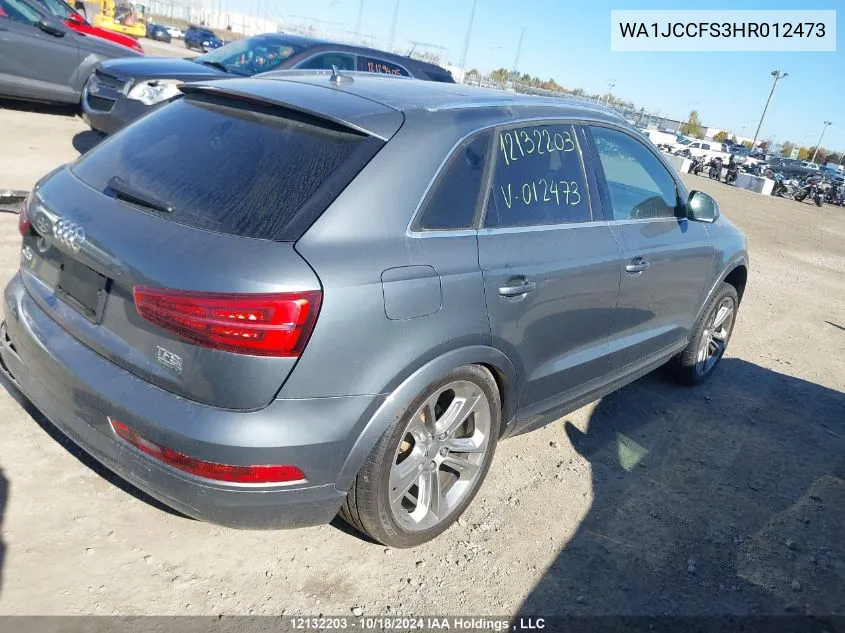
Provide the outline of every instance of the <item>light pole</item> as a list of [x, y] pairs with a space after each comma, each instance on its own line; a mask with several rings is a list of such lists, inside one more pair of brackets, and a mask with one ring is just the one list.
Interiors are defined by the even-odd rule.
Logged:
[[783, 78], [787, 77], [788, 73], [775, 70], [770, 73], [774, 78], [773, 85], [766, 103], [758, 125], [750, 148], [753, 150], [768, 107], [776, 87], [778, 81]]
[[611, 94], [612, 90], [615, 86], [615, 79], [612, 79], [608, 81], [608, 92], [603, 103], [606, 105], [609, 101]]
[[832, 121], [824, 121], [824, 126], [820, 137], [810, 162], [814, 162], [820, 146], [822, 140], [828, 126], [832, 125]]
[[400, 0], [395, 0], [395, 4], [392, 22], [389, 39], [390, 43], [390, 50], [393, 51], [395, 40], [396, 30], [398, 19]]
[[360, 0], [355, 32], [360, 36], [361, 33], [362, 19], [364, 0]]
[[460, 66], [462, 73], [464, 72], [472, 28], [477, 4], [477, 0], [473, 0], [472, 8], [469, 23], [467, 29], [466, 35], [460, 62]]

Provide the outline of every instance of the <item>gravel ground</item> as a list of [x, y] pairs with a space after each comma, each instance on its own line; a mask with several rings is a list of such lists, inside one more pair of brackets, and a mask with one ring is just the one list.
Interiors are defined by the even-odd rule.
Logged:
[[[0, 391], [0, 514], [4, 551], [0, 556], [0, 614], [512, 614], [845, 614], [845, 329], [845, 210], [759, 196], [692, 176], [686, 181], [716, 196], [725, 215], [748, 233], [752, 270], [729, 353], [713, 380], [699, 390], [677, 387], [657, 372], [543, 429], [502, 443], [483, 489], [459, 523], [435, 541], [411, 551], [391, 550], [362, 540], [341, 524], [284, 532], [239, 532], [181, 518], [153, 504], [59, 439], [48, 421], [7, 387]], [[0, 187], [27, 188], [42, 174], [94, 142], [79, 119], [54, 109], [0, 109]], [[0, 280], [9, 279], [17, 265], [19, 243], [14, 216], [0, 214]]]

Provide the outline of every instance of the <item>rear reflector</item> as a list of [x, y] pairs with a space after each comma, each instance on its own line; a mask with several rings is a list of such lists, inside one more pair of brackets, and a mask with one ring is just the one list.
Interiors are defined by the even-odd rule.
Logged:
[[174, 290], [136, 286], [133, 291], [136, 310], [141, 317], [194, 343], [216, 349], [239, 353], [265, 356], [296, 357], [301, 353], [313, 328], [320, 307], [321, 295], [320, 291], [273, 294], [224, 294]]
[[109, 422], [116, 435], [142, 452], [170, 466], [187, 473], [208, 479], [224, 482], [261, 484], [298, 482], [306, 480], [301, 470], [291, 465], [254, 465], [248, 466], [219, 464], [195, 459], [168, 448], [156, 444], [144, 438], [123, 423], [108, 417]]

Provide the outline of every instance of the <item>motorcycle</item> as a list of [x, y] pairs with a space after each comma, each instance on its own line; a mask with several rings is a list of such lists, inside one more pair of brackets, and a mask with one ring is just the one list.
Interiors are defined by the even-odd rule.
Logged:
[[779, 197], [794, 197], [800, 183], [793, 179], [788, 179], [781, 173], [772, 173], [772, 175], [768, 177], [775, 181], [771, 194], [772, 196]]
[[700, 175], [701, 171], [703, 170], [704, 164], [704, 159], [701, 157], [692, 157], [691, 164], [689, 168], [688, 173], [696, 175]]
[[805, 180], [802, 186], [794, 193], [794, 199], [799, 202], [802, 202], [809, 197], [818, 207], [822, 206], [824, 198], [824, 193], [822, 185], [822, 178], [819, 176], [808, 176]]
[[837, 206], [843, 206], [845, 203], [845, 194], [841, 185], [838, 185], [834, 183], [828, 183], [824, 192], [824, 202]]
[[730, 161], [727, 166], [726, 170], [725, 181], [726, 184], [733, 184], [737, 179], [739, 171], [739, 164], [732, 161]]
[[709, 168], [708, 173], [709, 178], [712, 179], [720, 180], [721, 176], [721, 172], [723, 167], [723, 161], [721, 157], [715, 157], [704, 165]]

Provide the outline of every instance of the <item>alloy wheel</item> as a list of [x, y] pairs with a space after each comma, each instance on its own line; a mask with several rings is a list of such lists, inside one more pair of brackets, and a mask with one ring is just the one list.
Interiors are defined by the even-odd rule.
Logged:
[[490, 444], [491, 413], [488, 398], [479, 386], [469, 381], [456, 381], [446, 385], [429, 397], [412, 416], [403, 433], [395, 454], [389, 478], [389, 504], [393, 515], [400, 526], [410, 531], [422, 531], [443, 522], [471, 492], [483, 466]]
[[699, 375], [703, 376], [709, 373], [724, 353], [733, 325], [736, 307], [733, 297], [725, 297], [712, 312], [710, 317], [701, 337], [701, 341], [696, 358], [696, 371]]

